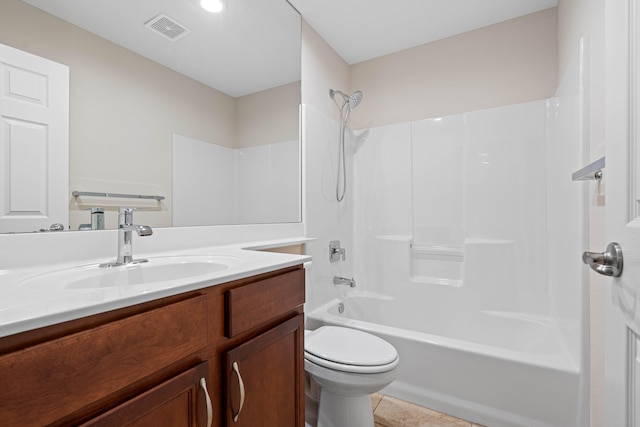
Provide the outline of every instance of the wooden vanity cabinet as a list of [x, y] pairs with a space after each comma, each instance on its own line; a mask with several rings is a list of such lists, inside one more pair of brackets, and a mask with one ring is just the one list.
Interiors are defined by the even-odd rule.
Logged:
[[[304, 427], [303, 336], [304, 271], [300, 265], [199, 290], [6, 337], [0, 338], [0, 426], [151, 426], [184, 427], [248, 425], [270, 427]], [[235, 371], [226, 365], [236, 362], [245, 385], [245, 401], [237, 423], [228, 418], [239, 409], [239, 389]], [[264, 416], [268, 413], [281, 414], [276, 417]]]
[[303, 337], [303, 315], [298, 315], [261, 335], [225, 353], [225, 363], [227, 390], [227, 406], [225, 419], [227, 426], [249, 427], [262, 426], [296, 427], [304, 425], [304, 407], [299, 400], [304, 394]]
[[[257, 426], [270, 427], [291, 427], [304, 426], [304, 376], [303, 341], [304, 335], [303, 316], [300, 311], [298, 315], [285, 321], [253, 338], [245, 340], [224, 352], [225, 382], [227, 386], [225, 416], [226, 426], [251, 427]], [[225, 294], [225, 335], [235, 341], [244, 334], [276, 318], [280, 318], [287, 312], [294, 312], [304, 300], [304, 288], [299, 285], [304, 279], [304, 274], [302, 270], [293, 273], [264, 280], [227, 290]]]

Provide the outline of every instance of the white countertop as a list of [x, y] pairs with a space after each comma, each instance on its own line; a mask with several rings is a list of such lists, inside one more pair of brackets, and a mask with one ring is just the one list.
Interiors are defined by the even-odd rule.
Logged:
[[90, 289], [65, 289], [60, 284], [52, 283], [50, 288], [41, 286], [35, 288], [29, 285], [34, 277], [53, 272], [89, 264], [97, 264], [114, 261], [110, 258], [84, 259], [79, 263], [61, 263], [0, 270], [0, 337], [14, 334], [75, 319], [190, 291], [300, 264], [311, 260], [311, 256], [256, 251], [251, 248], [275, 247], [305, 242], [305, 238], [285, 240], [255, 242], [249, 243], [195, 248], [182, 250], [134, 254], [134, 258], [146, 258], [191, 255], [215, 255], [234, 258], [235, 260], [228, 269], [185, 279], [158, 282], [151, 285], [122, 286]]

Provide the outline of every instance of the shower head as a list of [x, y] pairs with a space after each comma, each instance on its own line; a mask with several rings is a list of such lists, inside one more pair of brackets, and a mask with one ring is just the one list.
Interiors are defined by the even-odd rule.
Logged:
[[[356, 91], [350, 96], [341, 91], [330, 89], [329, 94], [330, 98], [335, 101], [335, 95], [337, 94], [341, 96], [343, 101], [341, 106], [338, 102], [336, 102], [342, 121], [340, 128], [340, 146], [338, 158], [338, 174], [336, 182], [336, 198], [338, 202], [342, 201], [345, 195], [347, 182], [345, 155], [345, 131], [349, 117], [351, 111], [361, 103], [363, 94], [360, 90]], [[342, 181], [342, 192], [340, 192], [340, 181]], [[340, 165], [342, 165], [342, 172], [340, 169]]]
[[344, 102], [343, 107], [348, 104], [349, 111], [353, 109], [361, 102], [363, 95], [359, 90], [355, 92], [350, 96], [341, 91], [337, 90], [330, 89], [329, 94], [333, 100], [336, 94], [340, 95], [343, 99]]
[[355, 92], [348, 98], [349, 108], [351, 110], [358, 106], [361, 101], [363, 96], [362, 92], [358, 90], [358, 91]]

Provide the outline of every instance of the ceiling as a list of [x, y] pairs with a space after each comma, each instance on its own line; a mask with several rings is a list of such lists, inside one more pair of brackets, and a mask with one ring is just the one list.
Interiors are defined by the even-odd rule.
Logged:
[[364, 0], [289, 0], [313, 29], [349, 64], [356, 63], [388, 54], [538, 11], [556, 6], [558, 0]]
[[[110, 0], [106, 1], [70, 0], [22, 0], [58, 17], [230, 95], [236, 97], [300, 80], [300, 29], [299, 16], [287, 3], [293, 5], [313, 29], [349, 64], [356, 63], [555, 6], [558, 0], [244, 0], [224, 0], [227, 8], [220, 14], [208, 14], [199, 7], [199, 0]], [[188, 35], [173, 41], [168, 41], [148, 30], [143, 24], [161, 13], [165, 14], [192, 31]]]
[[[219, 14], [206, 13], [199, 5], [198, 0], [22, 0], [64, 20], [234, 97], [241, 96], [300, 80], [300, 16], [283, 0], [225, 0], [225, 10]], [[170, 40], [151, 30], [143, 24], [163, 13], [192, 32], [182, 37]]]

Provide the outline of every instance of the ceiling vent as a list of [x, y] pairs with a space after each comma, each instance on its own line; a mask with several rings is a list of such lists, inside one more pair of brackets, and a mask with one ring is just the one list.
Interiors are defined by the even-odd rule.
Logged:
[[159, 14], [159, 15], [146, 22], [144, 26], [155, 32], [172, 41], [175, 41], [185, 36], [192, 31], [179, 23], [174, 19], [164, 14]]

